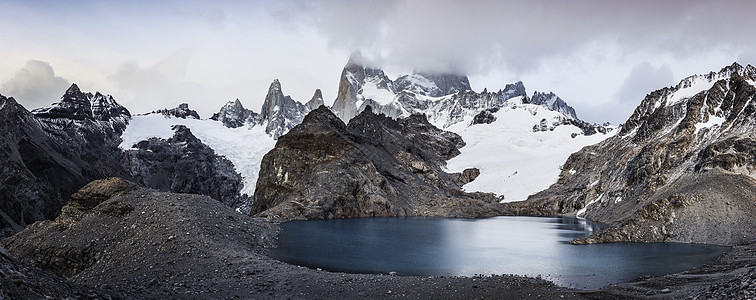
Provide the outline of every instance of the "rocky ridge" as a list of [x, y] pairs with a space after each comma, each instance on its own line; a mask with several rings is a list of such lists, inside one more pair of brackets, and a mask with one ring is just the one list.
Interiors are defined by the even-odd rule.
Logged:
[[386, 76], [383, 70], [365, 65], [359, 52], [353, 54], [341, 74], [338, 94], [331, 108], [345, 123], [369, 106], [375, 111], [393, 118], [402, 118], [417, 113], [425, 114], [431, 123], [441, 128], [447, 128], [460, 122], [470, 122], [476, 115], [492, 109], [498, 110], [509, 101], [522, 104], [542, 105], [548, 109], [564, 114], [563, 120], [550, 122], [552, 127], [563, 125], [574, 125], [580, 127], [586, 136], [600, 132], [605, 134], [611, 127], [604, 125], [591, 124], [578, 119], [574, 109], [553, 93], [543, 93], [535, 92], [529, 99], [522, 82], [507, 84], [505, 88], [491, 93], [487, 89], [479, 93], [472, 91], [467, 76], [450, 73], [436, 73], [418, 72], [398, 77], [394, 82]]
[[307, 113], [312, 110], [323, 104], [323, 97], [320, 88], [316, 90], [311, 100], [304, 104], [294, 100], [288, 95], [284, 96], [279, 80], [275, 79], [271, 84], [262, 106], [260, 114], [248, 109], [244, 108], [239, 100], [229, 102], [221, 108], [219, 112], [215, 114], [209, 119], [222, 122], [227, 127], [232, 128], [236, 128], [244, 126], [252, 127], [257, 126], [265, 126], [265, 132], [270, 135], [273, 139], [277, 139], [296, 125], [299, 124]]
[[264, 156], [255, 193], [252, 214], [285, 219], [324, 219], [352, 217], [399, 216], [419, 216], [480, 217], [504, 214], [493, 195], [467, 194], [460, 190], [461, 185], [474, 179], [478, 173], [472, 169], [460, 174], [448, 174], [442, 170], [446, 160], [458, 154], [458, 148], [465, 144], [458, 135], [440, 130], [431, 125], [423, 115], [413, 115], [408, 118], [396, 120], [374, 113], [369, 107], [346, 125], [327, 108], [322, 106], [306, 116], [304, 121], [278, 140], [275, 148]]
[[189, 109], [188, 103], [181, 103], [177, 107], [170, 109], [163, 109], [151, 112], [151, 114], [161, 114], [167, 117], [172, 117], [185, 119], [189, 118], [194, 119], [200, 119], [199, 114], [194, 110]]
[[0, 96], [0, 130], [5, 133], [0, 145], [0, 160], [3, 166], [0, 176], [0, 236], [6, 236], [18, 231], [35, 221], [54, 218], [59, 212], [69, 195], [91, 180], [112, 176], [128, 177], [120, 162], [119, 138], [130, 118], [129, 112], [108, 95], [84, 93], [74, 84], [66, 92], [59, 102], [30, 112], [11, 98]]
[[751, 100], [756, 94], [756, 67], [735, 64], [716, 72], [688, 77], [675, 86], [655, 91], [647, 95], [616, 136], [572, 154], [564, 165], [558, 181], [548, 189], [530, 197], [527, 202], [510, 204], [522, 214], [575, 215], [615, 225], [615, 226], [576, 243], [586, 243], [619, 241], [708, 243], [734, 245], [756, 241], [751, 229], [756, 225], [756, 209], [752, 208], [756, 200], [750, 191], [756, 188], [753, 163], [756, 159], [750, 146], [756, 142], [754, 134], [756, 105]]

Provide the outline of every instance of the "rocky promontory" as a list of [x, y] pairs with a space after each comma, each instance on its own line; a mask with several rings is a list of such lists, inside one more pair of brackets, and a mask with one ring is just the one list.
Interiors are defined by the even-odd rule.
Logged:
[[460, 186], [474, 179], [478, 173], [472, 169], [460, 174], [449, 174], [443, 171], [446, 161], [457, 154], [464, 143], [458, 135], [443, 131], [431, 125], [423, 115], [413, 115], [407, 118], [396, 120], [374, 113], [368, 107], [346, 125], [326, 107], [322, 106], [306, 116], [304, 121], [279, 139], [275, 148], [263, 157], [252, 210], [253, 215], [291, 219], [324, 219], [358, 217], [420, 216], [475, 217], [500, 215], [507, 213], [492, 195], [463, 193]]
[[756, 95], [756, 68], [749, 66], [744, 67], [736, 63], [717, 72], [689, 77], [674, 86], [655, 91], [647, 95], [617, 135], [572, 154], [564, 164], [558, 181], [548, 189], [533, 195], [525, 202], [506, 204], [519, 214], [538, 215], [567, 215], [583, 217], [610, 224], [611, 228], [575, 243], [614, 242], [675, 242], [738, 245], [756, 242], [756, 235], [752, 230], [756, 225], [756, 198], [753, 193], [756, 188], [756, 157], [752, 146], [756, 144], [756, 105], [752, 100]]

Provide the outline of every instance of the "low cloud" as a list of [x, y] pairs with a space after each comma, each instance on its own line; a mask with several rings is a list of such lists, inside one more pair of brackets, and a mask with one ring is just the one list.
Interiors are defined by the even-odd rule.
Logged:
[[65, 91], [70, 85], [69, 81], [59, 76], [56, 76], [54, 70], [51, 65], [47, 62], [35, 60], [29, 60], [24, 67], [16, 71], [10, 79], [0, 85], [0, 91], [5, 96], [14, 97], [17, 101], [30, 110], [36, 108], [45, 106], [58, 101]]
[[669, 65], [665, 64], [656, 69], [649, 62], [643, 62], [632, 69], [630, 73], [621, 86], [616, 95], [619, 102], [637, 106], [649, 92], [674, 84], [675, 79], [672, 71]]
[[[486, 72], [493, 68], [505, 68], [517, 74], [536, 72], [541, 65], [554, 61], [565, 61], [576, 56], [586, 55], [586, 49], [592, 49], [591, 57], [615, 61], [634, 53], [665, 54], [682, 58], [710, 50], [725, 48], [737, 51], [750, 48], [756, 44], [751, 28], [756, 27], [756, 18], [750, 17], [750, 12], [756, 9], [756, 1], [687, 1], [683, 3], [645, 0], [629, 2], [625, 1], [527, 1], [519, 2], [488, 0], [468, 2], [449, 0], [396, 0], [388, 1], [324, 0], [311, 2], [305, 7], [298, 1], [288, 7], [285, 22], [303, 22], [315, 28], [328, 40], [329, 45], [349, 51], [362, 50], [363, 54], [387, 65], [476, 73]], [[601, 52], [597, 44], [617, 47], [620, 51], [616, 53]], [[738, 20], [736, 27], [732, 20]]]

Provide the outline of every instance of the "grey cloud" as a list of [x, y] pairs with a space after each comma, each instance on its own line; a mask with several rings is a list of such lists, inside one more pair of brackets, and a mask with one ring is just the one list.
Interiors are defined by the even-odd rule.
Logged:
[[58, 100], [70, 84], [67, 80], [59, 76], [56, 76], [54, 70], [50, 64], [46, 62], [35, 60], [29, 60], [24, 67], [16, 71], [11, 79], [5, 82], [0, 87], [3, 95], [13, 97], [28, 109], [36, 108], [48, 105]]
[[432, 69], [456, 69], [466, 72], [486, 71], [490, 67], [504, 67], [518, 73], [532, 71], [552, 59], [581, 55], [588, 45], [601, 50], [601, 44], [614, 44], [621, 49], [620, 55], [641, 52], [682, 56], [693, 55], [709, 49], [728, 47], [733, 50], [746, 49], [756, 44], [752, 29], [756, 23], [749, 13], [756, 10], [756, 1], [587, 1], [526, 1], [518, 2], [486, 0], [482, 1], [423, 0], [365, 1], [324, 0], [315, 2], [305, 10], [310, 18], [299, 18], [299, 22], [305, 22], [314, 26], [328, 39], [331, 46], [349, 50], [361, 49], [365, 54], [385, 63]]
[[647, 93], [674, 84], [675, 79], [672, 71], [669, 65], [665, 64], [656, 69], [647, 62], [643, 62], [633, 68], [630, 73], [621, 86], [616, 95], [618, 100], [622, 103], [628, 103], [634, 106], [638, 105]]
[[118, 88], [120, 97], [118, 101], [123, 103], [134, 113], [146, 112], [163, 108], [167, 105], [176, 105], [182, 102], [191, 102], [194, 109], [203, 108], [207, 102], [203, 100], [211, 93], [199, 83], [186, 80], [186, 73], [189, 62], [195, 54], [195, 50], [189, 46], [177, 51], [165, 59], [151, 66], [143, 67], [135, 62], [124, 62], [113, 75], [109, 76], [110, 81]]

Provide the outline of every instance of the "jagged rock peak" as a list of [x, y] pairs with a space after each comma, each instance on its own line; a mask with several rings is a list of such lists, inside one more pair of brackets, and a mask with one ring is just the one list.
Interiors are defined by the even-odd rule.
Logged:
[[214, 113], [210, 119], [221, 122], [225, 126], [231, 128], [237, 128], [245, 125], [246, 124], [253, 126], [258, 125], [261, 121], [260, 115], [251, 110], [244, 108], [240, 100], [236, 99], [235, 101], [229, 101], [222, 107], [218, 113]]
[[[719, 124], [730, 123], [737, 119], [740, 126], [752, 122], [742, 115], [751, 112], [743, 107], [750, 106], [748, 97], [756, 86], [756, 68], [750, 65], [744, 67], [737, 63], [722, 68], [719, 72], [712, 72], [702, 75], [693, 75], [685, 78], [676, 85], [657, 90], [648, 94], [625, 123], [620, 134], [625, 135], [637, 129], [637, 134], [633, 137], [637, 141], [644, 140], [651, 137], [663, 128], [670, 128], [674, 125], [678, 126], [674, 132], [695, 133], [697, 129], [707, 125], [695, 125], [699, 124]], [[725, 125], [719, 128], [724, 129]]]
[[152, 113], [157, 113], [162, 114], [167, 117], [175, 117], [184, 119], [189, 118], [196, 119], [200, 119], [199, 114], [194, 110], [190, 110], [188, 103], [181, 103], [176, 108], [168, 109], [163, 109], [151, 112]]
[[306, 105], [308, 109], [313, 110], [324, 104], [322, 93], [320, 89], [316, 89], [314, 94], [310, 101], [307, 102]]
[[260, 124], [267, 122], [265, 130], [267, 134], [276, 139], [287, 132], [300, 122], [310, 110], [309, 106], [303, 104], [294, 100], [289, 96], [284, 96], [279, 80], [275, 79], [271, 84], [262, 107], [260, 118]]
[[456, 93], [462, 91], [472, 90], [469, 80], [467, 76], [454, 73], [438, 73], [420, 72], [415, 73], [426, 78], [435, 84], [439, 89], [441, 94], [439, 96], [447, 95]]
[[505, 101], [505, 100], [520, 96], [524, 98], [525, 102], [527, 102], [527, 95], [526, 90], [521, 80], [513, 84], [506, 84], [504, 89], [500, 90], [498, 93], [500, 97], [500, 100]]
[[66, 91], [59, 102], [54, 103], [47, 107], [32, 110], [33, 114], [38, 117], [52, 119], [62, 119], [83, 120], [87, 119], [97, 121], [115, 122], [124, 126], [132, 116], [127, 109], [116, 102], [111, 95], [104, 95], [99, 92], [93, 93], [83, 93], [74, 82]]
[[570, 106], [563, 100], [552, 92], [546, 93], [535, 91], [532, 97], [528, 101], [529, 104], [543, 105], [547, 106], [551, 110], [559, 112], [572, 119], [578, 120], [577, 114], [574, 109]]
[[262, 110], [261, 114], [263, 119], [269, 119], [283, 104], [284, 100], [284, 96], [282, 90], [281, 85], [278, 79], [274, 79], [269, 88], [263, 104]]
[[73, 83], [67, 90], [64, 95], [64, 97], [66, 96], [79, 94], [82, 93], [80, 89], [77, 85], [78, 84]]

